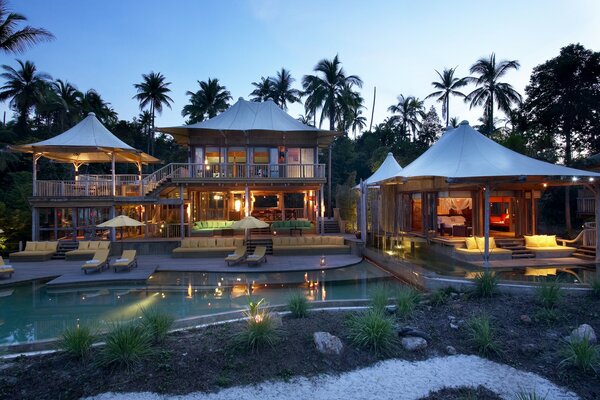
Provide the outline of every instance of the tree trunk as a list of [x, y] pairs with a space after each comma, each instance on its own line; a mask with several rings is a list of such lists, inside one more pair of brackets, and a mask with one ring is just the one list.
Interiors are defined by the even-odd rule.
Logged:
[[447, 94], [446, 101], [446, 129], [449, 125], [449, 94]]

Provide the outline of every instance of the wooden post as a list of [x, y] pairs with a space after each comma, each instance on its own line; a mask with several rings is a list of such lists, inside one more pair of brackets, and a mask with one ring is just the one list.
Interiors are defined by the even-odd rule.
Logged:
[[595, 222], [596, 228], [595, 247], [596, 251], [595, 252], [595, 259], [596, 263], [600, 262], [600, 239], [599, 241], [600, 235], [600, 183], [595, 183], [593, 187], [594, 188], [595, 206]]
[[185, 237], [185, 233], [184, 228], [185, 230], [184, 215], [185, 212], [184, 207], [184, 190], [183, 185], [179, 185], [180, 208], [180, 237], [182, 241]]
[[115, 157], [115, 153], [114, 150], [111, 154], [111, 164], [112, 184], [112, 196], [116, 196], [116, 182]]
[[324, 195], [324, 188], [322, 184], [320, 187], [320, 208], [321, 228], [321, 234], [322, 236], [325, 232], [324, 210], [325, 206]]
[[32, 192], [33, 196], [37, 196], [37, 162], [41, 156], [40, 154], [34, 152], [33, 157], [33, 183]]
[[490, 268], [489, 261], [489, 246], [490, 224], [489, 226], [490, 220], [490, 186], [487, 182], [484, 188], [484, 245], [485, 243], [484, 250], [484, 268]]
[[251, 203], [249, 187], [246, 184], [245, 189], [245, 217], [246, 217], [250, 216], [250, 203]]

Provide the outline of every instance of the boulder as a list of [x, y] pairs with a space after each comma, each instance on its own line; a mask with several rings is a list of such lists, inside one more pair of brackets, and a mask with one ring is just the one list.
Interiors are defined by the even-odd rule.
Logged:
[[449, 345], [447, 346], [446, 347], [446, 353], [449, 355], [455, 355], [457, 354], [457, 350], [453, 346]]
[[320, 353], [330, 355], [340, 355], [343, 350], [343, 344], [339, 338], [327, 332], [315, 332], [313, 335], [314, 342], [317, 349]]
[[404, 349], [408, 351], [417, 351], [422, 350], [426, 348], [428, 344], [426, 340], [420, 337], [406, 336], [401, 339], [401, 344]]
[[431, 336], [425, 332], [415, 327], [408, 326], [404, 327], [396, 326], [395, 329], [398, 335], [398, 336], [402, 337], [409, 336], [416, 337], [420, 337], [428, 341], [431, 341]]
[[590, 325], [586, 324], [582, 324], [577, 328], [572, 331], [569, 337], [570, 341], [577, 340], [582, 340], [586, 337], [590, 344], [597, 344], [597, 338], [596, 334], [594, 330]]

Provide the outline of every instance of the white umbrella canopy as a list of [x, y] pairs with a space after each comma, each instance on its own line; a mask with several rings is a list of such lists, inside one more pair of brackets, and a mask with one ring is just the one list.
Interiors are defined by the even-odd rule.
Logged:
[[252, 229], [265, 228], [269, 227], [269, 224], [263, 221], [261, 221], [256, 218], [252, 216], [248, 216], [233, 223], [232, 228], [235, 229]]
[[106, 221], [96, 226], [98, 227], [105, 228], [130, 227], [135, 227], [144, 226], [144, 223], [131, 218], [125, 215], [120, 215], [116, 217]]

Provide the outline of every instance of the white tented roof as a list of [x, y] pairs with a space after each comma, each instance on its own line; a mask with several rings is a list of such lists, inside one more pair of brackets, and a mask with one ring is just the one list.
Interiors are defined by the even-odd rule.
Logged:
[[130, 146], [111, 133], [96, 117], [94, 113], [89, 113], [87, 117], [73, 127], [61, 134], [46, 140], [31, 144], [12, 146], [13, 150], [29, 153], [38, 153], [46, 157], [57, 161], [86, 163], [95, 162], [111, 162], [111, 157], [110, 153], [114, 152], [117, 162], [159, 162], [159, 160]]
[[188, 137], [191, 132], [217, 132], [225, 134], [232, 132], [284, 132], [311, 133], [318, 136], [336, 136], [340, 133], [324, 130], [304, 124], [292, 117], [275, 104], [272, 100], [261, 102], [253, 102], [239, 98], [237, 102], [225, 111], [211, 119], [194, 124], [171, 127], [156, 128], [160, 131], [171, 134], [178, 140]]
[[[386, 158], [377, 170], [368, 178], [363, 182], [369, 185], [376, 185], [380, 182], [391, 178], [396, 176], [402, 172], [402, 168], [396, 160], [391, 152], [389, 152], [386, 157]], [[356, 186], [357, 189], [360, 186]]]
[[458, 127], [447, 132], [433, 145], [424, 153], [395, 176], [404, 178], [425, 177], [472, 178], [526, 176], [577, 176], [600, 177], [598, 173], [570, 168], [534, 159], [508, 149], [483, 135], [471, 127], [467, 121], [463, 121]]

